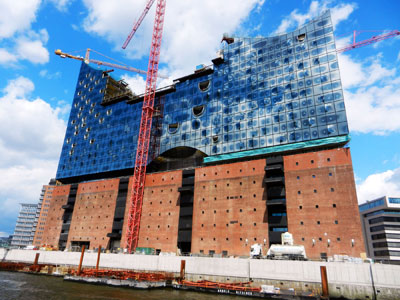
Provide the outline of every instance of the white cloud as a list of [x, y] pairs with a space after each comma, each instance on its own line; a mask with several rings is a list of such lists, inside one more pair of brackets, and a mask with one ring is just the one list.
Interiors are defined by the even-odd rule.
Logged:
[[31, 31], [27, 32], [24, 36], [21, 36], [16, 40], [15, 51], [19, 59], [27, 60], [35, 64], [43, 64], [49, 62], [49, 51], [43, 46], [48, 42], [49, 36], [47, 30], [43, 29], [38, 33]]
[[[263, 4], [264, 0], [250, 0], [246, 1], [238, 0], [205, 0], [201, 1], [193, 0], [182, 1], [178, 0], [167, 1], [161, 56], [161, 62], [168, 64], [169, 75], [175, 71], [179, 70], [178, 74], [182, 75], [193, 71], [195, 66], [201, 63], [209, 64], [219, 46], [220, 41], [224, 31], [231, 32], [235, 31], [248, 16], [250, 12]], [[115, 44], [116, 49], [120, 49], [131, 29], [135, 19], [139, 17], [145, 6], [146, 1], [117, 0], [113, 1], [103, 0], [83, 0], [89, 11], [88, 15], [84, 21], [84, 27], [86, 31], [100, 36]], [[147, 54], [151, 42], [152, 28], [154, 20], [155, 4], [129, 45], [127, 50], [131, 57], [140, 58]]]
[[29, 29], [31, 24], [36, 18], [36, 13], [40, 5], [41, 0], [26, 0], [22, 1], [8, 0], [0, 0], [0, 11], [2, 12], [0, 15], [0, 39], [12, 37], [16, 32], [20, 32], [24, 30]]
[[357, 185], [358, 202], [363, 203], [368, 200], [372, 200], [384, 196], [389, 196], [400, 197], [400, 168], [392, 170], [388, 170], [384, 172], [380, 173], [373, 174], [368, 176], [364, 181]]
[[59, 71], [52, 73], [48, 73], [50, 72], [46, 69], [44, 69], [39, 72], [39, 74], [40, 76], [47, 79], [51, 79], [60, 78], [61, 76], [61, 72]]
[[334, 28], [342, 21], [347, 19], [349, 16], [357, 7], [356, 3], [346, 4], [342, 3], [338, 5], [331, 7], [330, 6], [331, 1], [312, 1], [309, 8], [307, 12], [303, 14], [298, 12], [298, 9], [293, 10], [290, 15], [284, 18], [278, 28], [273, 32], [276, 34], [283, 33], [301, 26], [305, 24], [308, 21], [316, 17], [326, 10], [330, 8], [331, 12], [332, 23]]
[[5, 66], [14, 65], [20, 60], [27, 60], [35, 64], [41, 64], [49, 62], [49, 53], [45, 46], [49, 38], [47, 30], [42, 29], [37, 32], [30, 29], [31, 24], [36, 20], [36, 15], [41, 3], [41, 0], [27, 0], [23, 1], [1, 0], [0, 3], [0, 11], [3, 11], [0, 15], [0, 40], [4, 39], [8, 42], [2, 44], [8, 46], [0, 49], [0, 64]]
[[400, 77], [396, 72], [395, 68], [389, 69], [383, 66], [380, 54], [371, 59], [359, 62], [347, 55], [341, 54], [339, 57], [339, 61], [344, 92], [346, 107], [350, 130], [353, 132], [364, 133], [371, 133], [379, 135], [387, 134], [400, 131], [400, 118], [398, 118], [400, 111]]
[[142, 75], [137, 74], [132, 76], [129, 74], [125, 74], [121, 77], [129, 84], [129, 86], [134, 94], [139, 95], [144, 93], [145, 90], [146, 82]]
[[17, 63], [17, 56], [14, 54], [10, 52], [3, 48], [0, 48], [0, 65], [7, 65], [14, 64], [16, 61]]
[[342, 84], [345, 89], [355, 87], [364, 87], [372, 85], [384, 79], [389, 77], [393, 77], [396, 73], [396, 68], [388, 69], [382, 66], [380, 53], [371, 60], [359, 62], [355, 60], [348, 55], [341, 54], [337, 57], [339, 57], [339, 61], [341, 73]]
[[2, 219], [10, 214], [15, 214], [19, 211], [18, 203], [24, 202], [31, 203], [37, 203], [42, 184], [47, 184], [50, 178], [54, 177], [66, 127], [65, 123], [60, 117], [63, 108], [53, 108], [41, 98], [33, 98], [29, 95], [34, 91], [34, 83], [26, 77], [19, 77], [10, 81], [2, 91], [0, 98], [0, 140], [0, 204], [1, 208], [0, 215]]
[[342, 3], [332, 8], [331, 9], [331, 15], [332, 21], [334, 28], [342, 21], [346, 20], [350, 15], [357, 7], [358, 6], [354, 3], [351, 4], [347, 3], [347, 4]]
[[74, 0], [47, 0], [50, 2], [60, 11], [66, 11], [68, 7], [73, 1]]

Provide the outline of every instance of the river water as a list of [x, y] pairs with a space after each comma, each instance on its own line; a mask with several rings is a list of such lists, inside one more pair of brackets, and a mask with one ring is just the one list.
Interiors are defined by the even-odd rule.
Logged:
[[239, 300], [247, 299], [243, 297], [191, 292], [169, 289], [171, 288], [147, 290], [139, 290], [124, 288], [119, 288], [79, 283], [65, 281], [61, 278], [52, 276], [36, 275], [13, 272], [0, 272], [0, 300], [76, 300], [80, 299], [101, 300], [137, 300], [141, 299], [152, 300], [184, 300]]

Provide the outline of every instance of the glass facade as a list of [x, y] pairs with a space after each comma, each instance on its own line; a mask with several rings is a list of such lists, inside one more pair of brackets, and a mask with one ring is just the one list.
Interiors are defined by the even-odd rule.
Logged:
[[[322, 139], [330, 137], [348, 135], [348, 129], [330, 13], [327, 12], [294, 32], [274, 37], [260, 38], [235, 38], [233, 43], [224, 45], [222, 50], [224, 62], [213, 65], [212, 72], [204, 72], [204, 76], [197, 76], [182, 78], [175, 81], [175, 91], [164, 95], [164, 108], [159, 149], [160, 153], [182, 146], [194, 148], [209, 156]], [[76, 92], [56, 178], [62, 178], [130, 168], [134, 166], [141, 103], [131, 104], [121, 102], [107, 106], [101, 106], [105, 82], [101, 71], [95, 71], [86, 65], [82, 64]]]
[[57, 173], [57, 179], [105, 172], [130, 168], [134, 167], [137, 137], [139, 131], [142, 103], [128, 104], [121, 102], [106, 106], [101, 105], [106, 87], [107, 75], [101, 70], [96, 70], [82, 63], [65, 137]]
[[384, 197], [377, 199], [370, 202], [364, 203], [366, 204], [359, 205], [359, 211], [362, 212], [367, 210], [373, 208], [380, 206], [383, 206], [385, 203], [385, 197]]
[[388, 199], [389, 203], [398, 204], [400, 204], [400, 198], [395, 198], [389, 197]]

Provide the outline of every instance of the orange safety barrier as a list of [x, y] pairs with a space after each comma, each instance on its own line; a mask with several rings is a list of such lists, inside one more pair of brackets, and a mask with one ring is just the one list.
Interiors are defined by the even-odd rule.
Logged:
[[[148, 273], [131, 271], [111, 270], [98, 270], [89, 268], [85, 268], [81, 270], [79, 277], [80, 276], [85, 277], [108, 277], [116, 279], [125, 280], [132, 279], [130, 280], [145, 281], [162, 281], [175, 279], [172, 274], [164, 273]], [[69, 275], [78, 275], [78, 270], [70, 270]]]
[[199, 287], [208, 288], [213, 288], [224, 289], [242, 291], [250, 291], [259, 292], [262, 290], [258, 287], [253, 287], [249, 286], [250, 282], [228, 283], [221, 283], [204, 280], [199, 281], [195, 282], [184, 280], [180, 284], [187, 286]]
[[22, 263], [4, 262], [0, 262], [0, 270], [13, 271], [23, 270], [24, 268], [28, 266], [28, 264]]

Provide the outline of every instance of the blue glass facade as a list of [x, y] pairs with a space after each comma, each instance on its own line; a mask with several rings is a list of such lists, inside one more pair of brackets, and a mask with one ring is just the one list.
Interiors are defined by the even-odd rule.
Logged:
[[[348, 129], [330, 13], [326, 13], [294, 32], [274, 37], [262, 38], [235, 38], [233, 43], [224, 45], [223, 52], [224, 63], [213, 65], [213, 71], [203, 76], [197, 76], [179, 79], [175, 83], [175, 91], [165, 95], [161, 137], [159, 149], [161, 153], [176, 147], [186, 146], [197, 149], [210, 156], [334, 137], [348, 135]], [[100, 105], [103, 94], [99, 92], [106, 86], [101, 71], [96, 71], [83, 64], [81, 69], [66, 136], [58, 169], [57, 178], [62, 178], [122, 169], [133, 167], [134, 163], [141, 104], [128, 104], [121, 102], [105, 107]]]
[[96, 70], [82, 63], [74, 98], [69, 119], [56, 177], [58, 179], [105, 172], [129, 168], [133, 168], [136, 154], [136, 145], [139, 128], [139, 122], [141, 115], [142, 103], [128, 105], [124, 101], [106, 106], [101, 105], [106, 87], [107, 79], [102, 70]]

